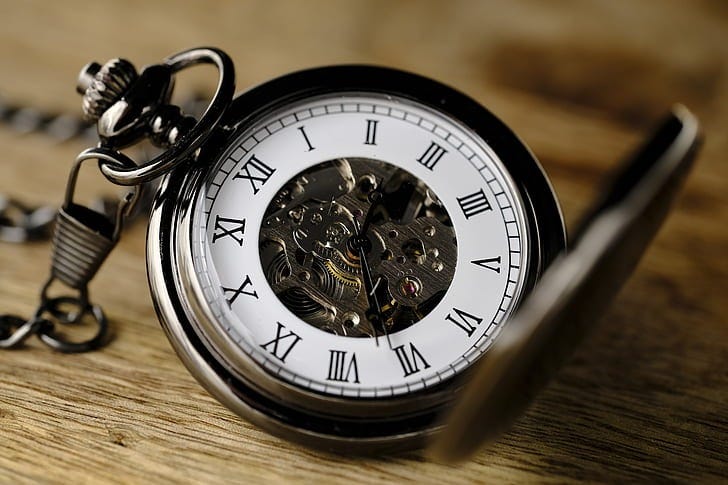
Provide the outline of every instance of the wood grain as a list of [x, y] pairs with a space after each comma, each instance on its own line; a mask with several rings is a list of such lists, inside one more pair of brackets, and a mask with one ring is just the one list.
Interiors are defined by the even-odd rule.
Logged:
[[[449, 483], [476, 482], [654, 481], [715, 482], [728, 480], [728, 309], [725, 286], [728, 275], [728, 166], [728, 9], [722, 1], [546, 2], [445, 2], [225, 1], [191, 4], [161, 2], [0, 2], [0, 96], [54, 111], [77, 113], [81, 102], [73, 91], [76, 73], [88, 60], [124, 56], [140, 66], [192, 45], [216, 45], [228, 51], [237, 64], [239, 90], [297, 68], [344, 62], [386, 64], [432, 76], [469, 93], [501, 117], [533, 148], [552, 180], [571, 228], [608, 169], [641, 138], [652, 122], [675, 101], [684, 101], [703, 121], [706, 143], [677, 208], [601, 325], [509, 434], [466, 464], [454, 467], [432, 463], [423, 452], [372, 459], [328, 455], [286, 443], [239, 419], [204, 392], [177, 359], [159, 327], [149, 298], [144, 269], [144, 223], [132, 226], [91, 287], [93, 298], [104, 305], [112, 320], [116, 339], [104, 350], [84, 355], [60, 355], [31, 340], [23, 350], [0, 352], [0, 483], [198, 482], [211, 483], [348, 481], [359, 482], [407, 481]], [[74, 142], [58, 145], [39, 135], [21, 135], [0, 127], [0, 192], [15, 194], [28, 203], [60, 202], [70, 162], [83, 145]], [[48, 245], [0, 245], [0, 311], [29, 314], [48, 269]], [[211, 88], [210, 71], [201, 70], [179, 83], [182, 93], [196, 87]]]

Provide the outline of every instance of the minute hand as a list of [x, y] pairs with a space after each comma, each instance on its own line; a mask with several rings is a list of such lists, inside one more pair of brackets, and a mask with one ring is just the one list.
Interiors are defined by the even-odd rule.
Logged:
[[376, 286], [372, 280], [371, 272], [366, 255], [366, 236], [361, 231], [358, 221], [355, 218], [353, 222], [355, 230], [356, 244], [362, 269], [362, 275], [364, 282], [364, 286], [369, 306], [367, 317], [374, 327], [376, 340], [378, 346], [377, 326], [386, 337], [391, 349], [391, 342], [382, 315], [381, 309], [376, 292]]

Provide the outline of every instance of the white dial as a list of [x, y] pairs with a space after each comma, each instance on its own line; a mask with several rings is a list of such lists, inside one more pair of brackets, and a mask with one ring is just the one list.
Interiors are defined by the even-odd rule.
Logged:
[[[293, 103], [265, 115], [237, 137], [219, 159], [195, 205], [192, 233], [195, 272], [221, 332], [269, 373], [304, 390], [336, 396], [382, 398], [402, 395], [441, 383], [465, 369], [486, 351], [519, 299], [526, 278], [528, 235], [522, 201], [502, 163], [485, 142], [462, 124], [410, 99], [364, 93], [324, 95]], [[372, 280], [367, 286], [356, 245], [350, 244], [372, 201], [365, 197], [372, 189], [394, 173], [406, 178], [419, 192], [418, 215], [368, 229]], [[389, 315], [389, 323], [372, 324], [362, 306], [371, 306], [371, 286], [387, 285], [394, 305], [374, 312]], [[270, 241], [276, 240], [290, 262], [279, 267], [283, 277], [272, 280]], [[334, 275], [335, 284], [313, 287], [310, 278], [316, 278], [315, 264]], [[304, 294], [314, 318], [288, 300]], [[312, 225], [321, 218], [320, 233], [312, 243]], [[410, 254], [402, 241], [416, 241]], [[318, 175], [320, 184], [310, 183]]]

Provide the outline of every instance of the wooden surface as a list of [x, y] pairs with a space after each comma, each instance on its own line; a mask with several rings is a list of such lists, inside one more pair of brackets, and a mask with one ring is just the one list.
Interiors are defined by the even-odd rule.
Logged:
[[[675, 212], [599, 327], [508, 435], [467, 463], [453, 467], [432, 463], [423, 452], [365, 460], [322, 454], [278, 440], [235, 416], [203, 391], [177, 359], [159, 327], [148, 293], [144, 265], [144, 223], [132, 227], [92, 285], [92, 294], [112, 318], [116, 339], [104, 350], [79, 356], [53, 353], [32, 339], [23, 350], [0, 351], [0, 482], [151, 482], [411, 481], [449, 483], [589, 480], [607, 482], [672, 480], [705, 482], [728, 481], [728, 336], [726, 290], [728, 264], [728, 7], [721, 1], [578, 2], [320, 2], [199, 2], [197, 6], [160, 2], [0, 2], [0, 96], [54, 111], [78, 112], [81, 100], [74, 94], [75, 74], [88, 60], [125, 56], [140, 66], [187, 47], [209, 44], [226, 49], [237, 63], [238, 90], [300, 67], [343, 62], [377, 63], [411, 70], [439, 79], [472, 95], [506, 121], [534, 150], [553, 181], [571, 228], [603, 176], [673, 101], [683, 101], [703, 122], [707, 140]], [[20, 136], [0, 126], [0, 189], [31, 203], [60, 200], [71, 160], [84, 145], [74, 142], [58, 145], [39, 135]], [[0, 310], [27, 315], [34, 309], [38, 287], [47, 275], [48, 244], [0, 245]], [[203, 69], [180, 83], [180, 91], [213, 85]]]

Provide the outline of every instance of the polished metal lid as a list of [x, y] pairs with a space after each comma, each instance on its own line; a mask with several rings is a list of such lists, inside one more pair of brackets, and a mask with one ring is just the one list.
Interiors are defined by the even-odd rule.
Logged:
[[585, 335], [594, 325], [633, 270], [663, 222], [688, 173], [699, 142], [697, 119], [683, 106], [675, 106], [653, 135], [621, 168], [606, 191], [595, 203], [577, 229], [570, 250], [556, 259], [480, 363], [444, 422], [444, 430], [436, 437], [430, 449], [436, 458], [450, 462], [464, 459], [508, 428], [532, 400], [537, 392], [567, 359]]

